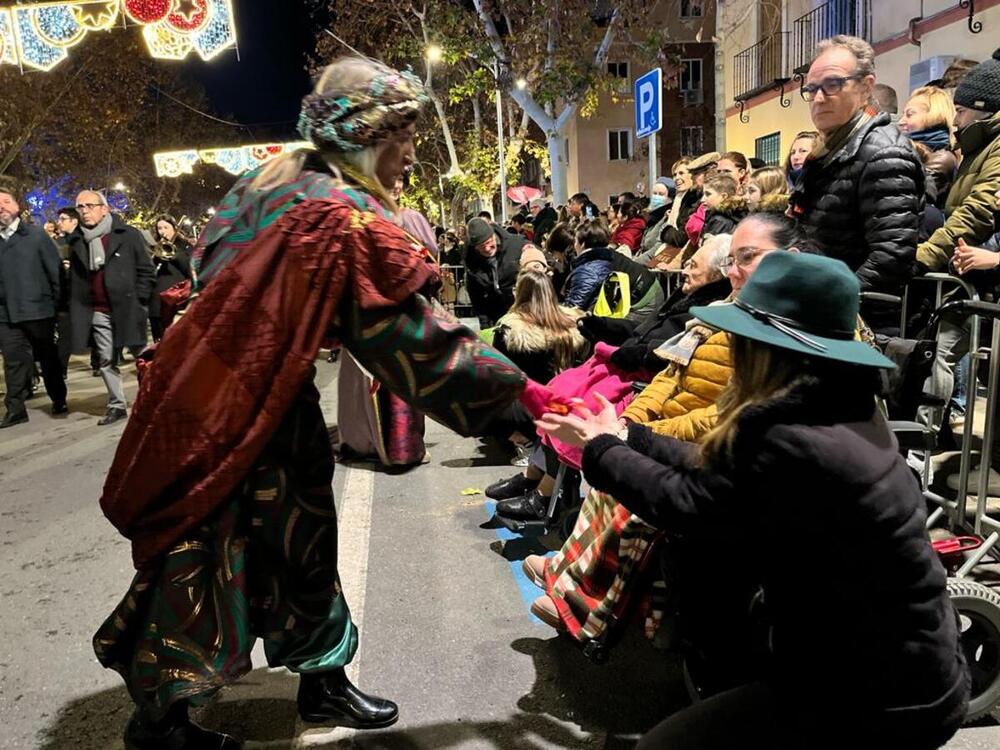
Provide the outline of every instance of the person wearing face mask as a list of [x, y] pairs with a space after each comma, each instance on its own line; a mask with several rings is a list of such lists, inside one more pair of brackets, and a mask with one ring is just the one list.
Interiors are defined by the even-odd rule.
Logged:
[[662, 245], [661, 235], [669, 223], [670, 215], [676, 194], [676, 184], [673, 179], [666, 177], [659, 177], [653, 187], [649, 202], [649, 209], [646, 221], [646, 228], [641, 240], [640, 246], [634, 260], [644, 264], [657, 254]]

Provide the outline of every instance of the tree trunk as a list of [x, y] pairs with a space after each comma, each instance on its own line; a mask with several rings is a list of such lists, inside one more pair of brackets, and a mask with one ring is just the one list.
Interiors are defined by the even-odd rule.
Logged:
[[462, 172], [444, 106], [441, 100], [434, 91], [430, 91], [430, 97], [435, 107], [442, 131], [447, 149], [450, 163], [448, 175], [460, 175]]
[[568, 199], [567, 190], [567, 164], [565, 159], [564, 140], [560, 133], [550, 131], [546, 134], [546, 138], [551, 168], [551, 183], [554, 206], [565, 205]]

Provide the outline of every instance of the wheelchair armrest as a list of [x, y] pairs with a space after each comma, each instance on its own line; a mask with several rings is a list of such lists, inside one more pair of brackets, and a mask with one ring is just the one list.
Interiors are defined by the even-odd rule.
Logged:
[[893, 434], [897, 439], [901, 449], [914, 450], [931, 450], [936, 446], [936, 431], [921, 423], [909, 421], [889, 421], [888, 425]]

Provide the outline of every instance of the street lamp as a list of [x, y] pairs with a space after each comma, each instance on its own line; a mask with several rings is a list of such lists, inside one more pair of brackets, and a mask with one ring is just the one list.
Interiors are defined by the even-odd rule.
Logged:
[[123, 182], [119, 181], [111, 188], [118, 192], [127, 192], [128, 188]]
[[523, 91], [527, 88], [528, 84], [525, 78], [521, 77], [516, 80], [515, 84], [518, 89]]
[[439, 45], [433, 44], [426, 48], [425, 54], [429, 63], [436, 63], [441, 61], [443, 57], [443, 50]]

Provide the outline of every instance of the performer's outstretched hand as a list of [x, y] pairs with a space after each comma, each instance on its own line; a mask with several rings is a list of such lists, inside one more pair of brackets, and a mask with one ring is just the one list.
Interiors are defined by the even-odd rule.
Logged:
[[539, 419], [550, 413], [569, 414], [583, 402], [579, 399], [569, 399], [557, 395], [547, 386], [529, 379], [526, 384], [519, 400], [527, 409], [534, 419]]

